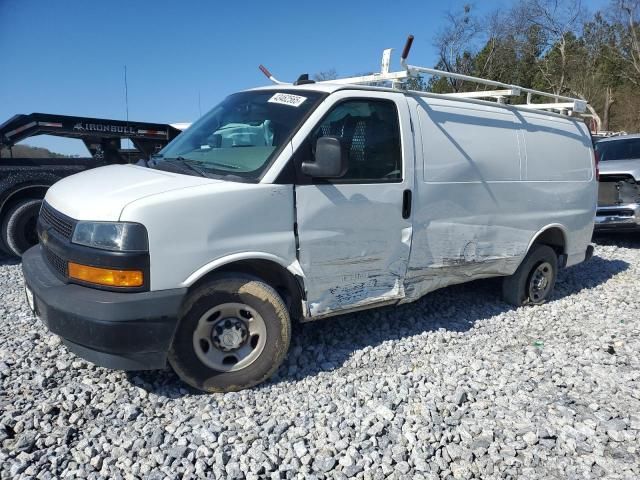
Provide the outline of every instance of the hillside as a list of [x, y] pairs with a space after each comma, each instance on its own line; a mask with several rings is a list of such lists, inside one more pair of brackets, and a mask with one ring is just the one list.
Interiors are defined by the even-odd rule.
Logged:
[[[20, 144], [13, 146], [13, 158], [64, 158], [69, 156], [53, 152], [45, 148], [31, 146], [27, 145]], [[0, 158], [9, 158], [11, 155], [9, 149], [3, 148], [0, 152]]]

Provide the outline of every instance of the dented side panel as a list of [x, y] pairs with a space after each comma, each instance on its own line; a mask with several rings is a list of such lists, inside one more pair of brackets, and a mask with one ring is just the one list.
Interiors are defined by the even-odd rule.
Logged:
[[416, 210], [414, 216], [414, 233], [412, 251], [406, 281], [406, 301], [412, 301], [429, 292], [449, 285], [495, 275], [507, 275], [513, 273], [526, 249], [529, 231], [521, 226], [527, 221], [517, 218], [522, 212], [513, 201], [519, 194], [512, 186], [522, 177], [520, 135], [513, 115], [505, 109], [483, 107], [477, 111], [470, 110], [468, 105], [458, 105], [452, 102], [430, 102], [422, 97], [412, 102], [422, 133], [416, 140], [419, 157], [416, 163]]
[[[513, 274], [524, 257], [530, 243], [539, 231], [550, 225], [559, 225], [567, 234], [567, 252], [570, 264], [583, 259], [592, 232], [595, 201], [595, 182], [585, 176], [584, 167], [573, 168], [579, 158], [586, 164], [589, 155], [588, 138], [583, 132], [567, 122], [555, 131], [549, 124], [542, 130], [534, 118], [528, 119], [507, 108], [466, 106], [458, 109], [454, 102], [435, 99], [415, 98], [408, 100], [417, 114], [422, 135], [416, 135], [416, 207], [414, 215], [412, 251], [405, 283], [406, 301], [412, 301], [435, 289], [480, 278]], [[559, 146], [560, 161], [553, 161], [538, 154], [527, 146], [527, 140], [532, 141], [531, 132], [544, 137], [535, 139]], [[538, 181], [539, 172], [554, 169], [576, 173], [576, 178], [565, 177], [554, 181]], [[564, 157], [570, 164], [564, 169], [560, 163]], [[535, 172], [536, 178], [528, 178], [529, 171]], [[556, 142], [559, 135], [563, 142]]]

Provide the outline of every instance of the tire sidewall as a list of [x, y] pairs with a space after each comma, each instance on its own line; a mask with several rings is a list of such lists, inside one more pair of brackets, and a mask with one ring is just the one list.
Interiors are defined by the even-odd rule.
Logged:
[[37, 220], [42, 202], [42, 199], [28, 199], [21, 201], [9, 210], [2, 224], [2, 236], [3, 244], [9, 252], [16, 256], [20, 256], [29, 248], [34, 245], [28, 241], [26, 229], [27, 225], [35, 216]]
[[[210, 392], [235, 391], [253, 386], [269, 378], [283, 361], [289, 346], [290, 332], [290, 319], [282, 301], [273, 289], [256, 278], [235, 276], [227, 278], [220, 278], [195, 291], [185, 304], [169, 353], [169, 362], [183, 381], [198, 389]], [[263, 350], [256, 360], [248, 366], [238, 371], [230, 372], [218, 372], [205, 365], [196, 355], [193, 345], [193, 333], [202, 315], [215, 306], [224, 303], [243, 303], [256, 310], [262, 317], [265, 323], [267, 339]], [[266, 299], [275, 294], [279, 302], [271, 302]]]

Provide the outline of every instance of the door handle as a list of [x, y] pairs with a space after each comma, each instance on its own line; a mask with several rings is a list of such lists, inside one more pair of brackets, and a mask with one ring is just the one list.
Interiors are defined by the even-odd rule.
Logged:
[[409, 218], [411, 214], [412, 200], [412, 194], [411, 190], [407, 189], [403, 191], [402, 218], [407, 219]]

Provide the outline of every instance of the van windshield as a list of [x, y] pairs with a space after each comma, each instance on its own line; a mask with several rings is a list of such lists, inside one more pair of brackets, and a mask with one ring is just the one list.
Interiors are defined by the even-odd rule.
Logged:
[[151, 164], [152, 168], [215, 178], [227, 177], [231, 180], [250, 181], [257, 181], [270, 162], [298, 128], [309, 112], [317, 105], [324, 95], [320, 92], [304, 91], [285, 91], [264, 90], [237, 93], [228, 97], [165, 147], [159, 154], [153, 157]]
[[597, 142], [595, 146], [596, 151], [600, 154], [600, 161], [617, 160], [640, 159], [640, 138], [633, 138], [629, 139], [620, 139]]

